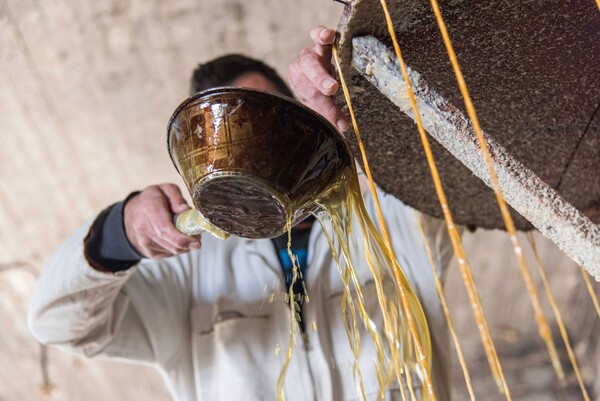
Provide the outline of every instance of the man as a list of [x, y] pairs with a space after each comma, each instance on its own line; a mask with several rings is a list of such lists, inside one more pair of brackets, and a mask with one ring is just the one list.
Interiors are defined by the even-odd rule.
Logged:
[[[173, 215], [189, 208], [174, 183], [149, 187], [104, 211], [81, 227], [54, 254], [40, 278], [30, 310], [29, 322], [32, 332], [42, 343], [65, 347], [88, 356], [102, 355], [153, 365], [160, 371], [174, 399], [180, 401], [203, 400], [272, 400], [276, 398], [276, 385], [288, 344], [290, 327], [290, 307], [281, 299], [270, 302], [270, 293], [283, 293], [290, 284], [289, 261], [283, 239], [251, 240], [233, 237], [222, 241], [207, 235], [188, 237], [178, 232], [172, 223]], [[294, 252], [298, 255], [310, 301], [302, 305], [300, 328], [305, 345], [295, 347], [287, 373], [284, 388], [286, 400], [349, 400], [358, 398], [351, 366], [354, 361], [343, 324], [340, 308], [343, 286], [322, 228], [308, 219], [293, 230]], [[443, 316], [437, 301], [433, 279], [414, 212], [392, 196], [381, 194], [381, 199], [397, 256], [422, 303], [428, 318], [434, 351], [433, 374], [439, 400], [449, 400], [448, 375], [448, 347]], [[346, 119], [330, 98], [339, 86], [329, 72], [334, 31], [319, 26], [310, 33], [315, 46], [304, 50], [290, 68], [290, 82], [298, 97], [343, 130], [349, 128]], [[193, 75], [192, 92], [220, 85], [243, 86], [291, 95], [285, 84], [272, 69], [259, 62], [240, 56], [226, 56], [199, 67]], [[360, 357], [364, 386], [368, 399], [377, 399], [378, 382], [372, 361], [375, 357], [374, 346], [365, 340]], [[450, 254], [445, 230], [441, 224], [429, 220], [427, 227], [438, 271], [447, 264]], [[358, 271], [369, 313], [376, 318], [378, 310], [375, 288], [365, 266]], [[386, 392], [386, 400], [401, 400], [398, 388], [394, 386]], [[374, 215], [373, 199], [365, 192], [365, 201], [370, 214]], [[360, 323], [361, 338], [368, 339], [368, 334]]]

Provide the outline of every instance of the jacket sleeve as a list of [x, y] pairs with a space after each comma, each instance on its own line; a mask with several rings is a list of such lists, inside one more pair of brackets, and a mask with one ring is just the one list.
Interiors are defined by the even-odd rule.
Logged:
[[189, 267], [194, 262], [189, 254], [179, 256], [158, 261], [144, 260], [129, 269], [115, 273], [96, 270], [89, 264], [84, 255], [84, 240], [92, 221], [85, 224], [60, 246], [46, 265], [36, 285], [29, 310], [28, 323], [33, 334], [42, 344], [59, 346], [89, 356], [101, 355], [116, 356], [140, 362], [167, 364], [176, 356], [185, 338], [189, 317], [190, 290]]

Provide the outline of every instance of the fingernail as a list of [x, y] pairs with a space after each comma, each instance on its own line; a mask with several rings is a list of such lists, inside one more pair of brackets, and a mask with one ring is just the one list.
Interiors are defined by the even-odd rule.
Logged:
[[343, 132], [347, 131], [349, 129], [349, 125], [347, 121], [344, 119], [339, 119], [337, 122], [337, 126], [340, 131]]
[[325, 79], [322, 84], [323, 88], [327, 90], [331, 89], [335, 84], [336, 86], [336, 81], [332, 79]]
[[189, 246], [190, 248], [195, 249], [200, 249], [201, 245], [198, 243], [191, 243]]
[[323, 30], [320, 34], [320, 36], [319, 36], [322, 41], [328, 41], [330, 38], [330, 31], [328, 30]]

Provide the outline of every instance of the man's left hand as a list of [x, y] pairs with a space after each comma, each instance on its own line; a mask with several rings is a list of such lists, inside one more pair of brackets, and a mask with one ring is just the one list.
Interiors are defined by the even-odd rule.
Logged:
[[314, 46], [303, 49], [297, 58], [290, 66], [288, 79], [293, 90], [301, 102], [321, 114], [341, 131], [345, 131], [350, 127], [345, 116], [335, 103], [331, 96], [338, 90], [339, 86], [331, 71], [332, 46], [335, 39], [335, 31], [320, 25], [312, 30], [310, 34]]

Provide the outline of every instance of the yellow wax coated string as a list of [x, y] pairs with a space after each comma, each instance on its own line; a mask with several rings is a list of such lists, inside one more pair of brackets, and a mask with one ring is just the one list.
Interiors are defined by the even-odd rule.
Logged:
[[[359, 365], [360, 339], [355, 313], [351, 313], [352, 318], [349, 323], [345, 317], [349, 316], [346, 312], [348, 305], [356, 305], [360, 316], [366, 327], [376, 348], [376, 365], [379, 387], [379, 399], [383, 398], [386, 386], [386, 382], [382, 373], [385, 369], [385, 359], [382, 341], [364, 306], [365, 302], [361, 287], [352, 262], [352, 258], [350, 254], [348, 238], [342, 231], [346, 230], [339, 224], [340, 216], [339, 209], [332, 205], [318, 205], [328, 212], [332, 219], [334, 230], [340, 230], [337, 234], [340, 240], [341, 252], [347, 263], [344, 271], [341, 266], [340, 259], [332, 240], [320, 218], [316, 217], [323, 227], [323, 231], [330, 247], [337, 268], [343, 280], [344, 286], [342, 305], [342, 313], [344, 326], [354, 358], [354, 365], [353, 369], [355, 378], [358, 377], [362, 400], [367, 398]], [[349, 189], [346, 199], [347, 212], [355, 206], [361, 193], [354, 191], [353, 185], [349, 185]], [[388, 322], [389, 313], [383, 313], [386, 328], [396, 327]], [[354, 285], [356, 292], [356, 298], [351, 297], [350, 286], [351, 280]], [[381, 278], [376, 277], [375, 270], [372, 270], [376, 282], [376, 286], [380, 288]], [[391, 358], [392, 362], [399, 358], [398, 353], [394, 352]], [[369, 247], [365, 246], [365, 252], [369, 261]], [[373, 263], [368, 262], [372, 269]], [[378, 294], [385, 299], [384, 294]], [[365, 236], [365, 242], [367, 242], [367, 236]], [[387, 304], [384, 299], [383, 305]]]
[[466, 109], [474, 129], [486, 164], [489, 172], [490, 178], [505, 225], [510, 237], [517, 260], [534, 310], [534, 314], [539, 333], [546, 345], [552, 361], [553, 366], [557, 375], [561, 380], [564, 376], [548, 324], [542, 310], [537, 291], [532, 279], [516, 234], [516, 230], [507, 205], [503, 197], [502, 190], [497, 176], [495, 172], [488, 146], [483, 135], [477, 115], [451, 42], [437, 0], [431, 0], [432, 7], [451, 63], [457, 79], [459, 88], [463, 97]]
[[403, 380], [399, 380], [399, 386], [401, 394], [402, 400], [403, 401], [408, 401], [408, 399], [406, 393], [405, 387], [402, 381]]
[[433, 276], [435, 282], [436, 288], [449, 329], [458, 357], [459, 362], [462, 370], [469, 395], [471, 401], [475, 401], [475, 397], [471, 382], [470, 376], [458, 338], [454, 328], [454, 326], [443, 290], [442, 284], [437, 274], [430, 247], [425, 231], [422, 213], [417, 213], [420, 229]]
[[567, 352], [585, 401], [589, 401], [590, 399], [587, 392], [573, 351], [569, 339], [566, 329], [563, 322], [561, 314], [557, 306], [549, 285], [547, 279], [537, 248], [533, 235], [530, 231], [527, 236], [536, 261], [536, 264], [553, 311], [562, 337], [567, 350]]
[[600, 305], [597, 297], [595, 293], [593, 288], [592, 283], [588, 274], [584, 269], [580, 268], [579, 269], [582, 275], [586, 285], [586, 287], [591, 298], [596, 311], [599, 317], [600, 317]]
[[409, 388], [409, 393], [411, 396], [411, 401], [418, 401], [416, 394], [415, 395], [413, 384], [411, 375], [409, 369], [405, 369], [405, 374], [408, 390]]
[[388, 28], [407, 88], [409, 99], [415, 115], [418, 129], [431, 172], [434, 184], [442, 209], [451, 240], [468, 293], [484, 348], [492, 373], [501, 392], [503, 392], [509, 401], [511, 400], [510, 394], [491, 335], [476, 289], [459, 234], [453, 221], [439, 175], [421, 119], [409, 78], [399, 45], [396, 39], [394, 28], [385, 0], [380, 0], [384, 12]]

